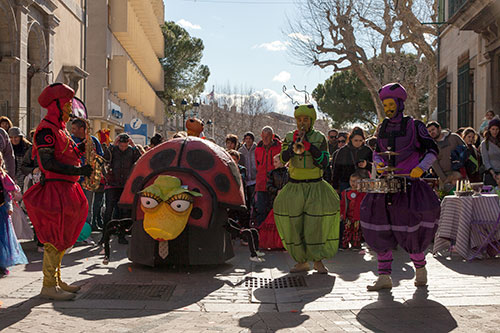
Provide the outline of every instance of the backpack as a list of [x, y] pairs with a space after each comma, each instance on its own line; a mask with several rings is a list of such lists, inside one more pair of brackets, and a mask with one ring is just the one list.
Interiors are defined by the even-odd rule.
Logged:
[[452, 170], [456, 171], [460, 171], [461, 168], [465, 167], [465, 165], [470, 156], [470, 153], [465, 145], [458, 145], [451, 153], [451, 162]]

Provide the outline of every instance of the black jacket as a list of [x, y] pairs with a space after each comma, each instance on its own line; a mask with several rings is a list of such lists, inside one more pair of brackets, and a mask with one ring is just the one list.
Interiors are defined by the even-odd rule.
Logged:
[[280, 167], [282, 168], [275, 169], [269, 172], [267, 178], [266, 188], [271, 197], [272, 202], [277, 195], [278, 191], [282, 189], [285, 186], [289, 179], [288, 169], [285, 167]]
[[348, 183], [350, 177], [359, 167], [357, 166], [358, 162], [366, 161], [367, 165], [363, 169], [370, 172], [372, 167], [373, 153], [370, 147], [366, 145], [356, 148], [349, 143], [337, 151], [334, 160], [332, 160], [332, 185], [337, 191], [340, 187], [340, 182]]
[[106, 185], [116, 187], [124, 187], [136, 161], [138, 160], [141, 155], [138, 149], [134, 147], [129, 146], [125, 151], [121, 151], [117, 146], [112, 145], [104, 148], [104, 156], [105, 160], [109, 163], [108, 171], [106, 177]]

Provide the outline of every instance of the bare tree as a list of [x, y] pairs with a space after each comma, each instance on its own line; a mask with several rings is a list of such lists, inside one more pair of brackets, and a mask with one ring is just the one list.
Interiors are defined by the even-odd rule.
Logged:
[[[419, 93], [423, 85], [428, 93], [428, 107], [425, 113], [430, 116], [436, 105], [435, 90], [437, 76], [436, 72], [434, 47], [431, 37], [437, 35], [436, 29], [421, 25], [420, 20], [433, 19], [437, 11], [435, 6], [430, 6], [431, 10], [423, 9], [432, 0], [368, 0], [364, 1], [346, 0], [315, 1], [308, 0], [299, 6], [300, 18], [294, 21], [289, 20], [288, 34], [291, 38], [291, 52], [302, 64], [317, 66], [321, 68], [331, 67], [335, 71], [353, 70], [368, 89], [376, 107], [376, 113], [380, 119], [384, 118], [383, 108], [377, 93], [382, 84], [399, 80], [409, 91], [409, 98], [406, 105], [409, 113], [420, 118], [421, 112]], [[413, 54], [413, 64], [409, 63], [408, 53]]]
[[[214, 137], [217, 143], [223, 145], [226, 134], [236, 134], [241, 139], [245, 132], [250, 131], [259, 134], [267, 115], [273, 111], [273, 105], [263, 94], [256, 92], [250, 88], [234, 88], [228, 84], [224, 87], [215, 88], [217, 92], [214, 99], [207, 105], [202, 106], [200, 113], [200, 117], [206, 120], [210, 119], [215, 126]], [[211, 127], [207, 126], [207, 135], [211, 136]]]

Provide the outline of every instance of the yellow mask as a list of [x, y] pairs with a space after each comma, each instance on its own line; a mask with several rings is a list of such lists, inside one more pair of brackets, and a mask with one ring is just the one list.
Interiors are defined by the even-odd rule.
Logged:
[[62, 109], [62, 119], [65, 123], [69, 121], [71, 115], [73, 110], [72, 109], [72, 102], [71, 100], [66, 103], [65, 104]]
[[296, 117], [296, 119], [297, 127], [300, 131], [303, 127], [306, 132], [307, 132], [310, 130], [311, 126], [311, 118], [308, 116], [302, 115]]
[[398, 108], [397, 104], [395, 100], [391, 98], [386, 98], [388, 99], [383, 100], [384, 111], [387, 118], [391, 119], [392, 118], [397, 114], [397, 110]]

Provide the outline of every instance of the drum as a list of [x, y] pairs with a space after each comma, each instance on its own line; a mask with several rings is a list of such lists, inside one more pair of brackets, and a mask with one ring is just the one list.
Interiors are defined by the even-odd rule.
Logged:
[[403, 177], [392, 177], [390, 178], [366, 179], [364, 179], [357, 181], [357, 191], [361, 192], [372, 193], [379, 193], [383, 194], [390, 193], [406, 192], [406, 179]]

